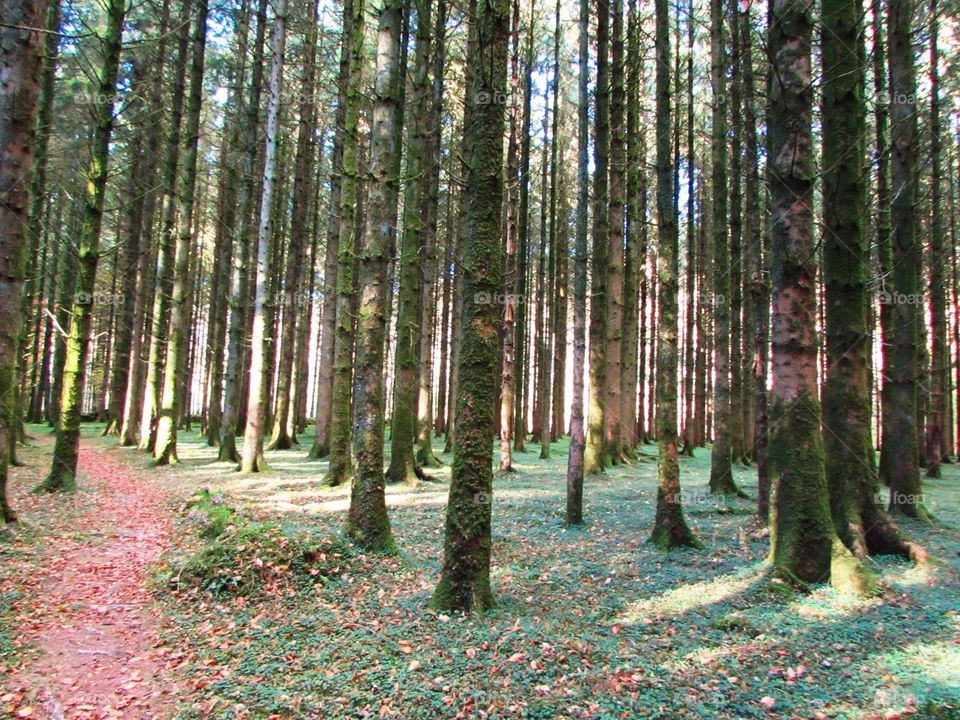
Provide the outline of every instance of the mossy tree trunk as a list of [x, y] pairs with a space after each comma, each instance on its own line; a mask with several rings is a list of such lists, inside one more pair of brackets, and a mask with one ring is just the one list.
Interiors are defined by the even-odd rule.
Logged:
[[659, 250], [656, 268], [660, 279], [657, 365], [660, 376], [656, 391], [657, 412], [658, 466], [657, 512], [650, 541], [664, 550], [679, 546], [694, 547], [700, 546], [683, 517], [679, 465], [677, 422], [677, 392], [679, 311], [678, 307], [679, 279], [677, 210], [674, 193], [674, 171], [671, 148], [671, 87], [670, 8], [667, 0], [655, 0], [656, 30], [656, 160]]
[[[110, 0], [106, 5], [107, 19], [106, 34], [100, 39], [103, 53], [96, 81], [97, 97], [103, 99], [96, 106], [82, 222], [78, 246], [78, 269], [76, 291], [78, 297], [92, 297], [95, 290], [95, 276], [100, 253], [100, 237], [109, 161], [109, 148], [114, 126], [114, 109], [112, 100], [116, 95], [126, 4], [126, 0]], [[85, 374], [93, 307], [91, 303], [75, 301], [72, 308], [56, 430], [56, 440], [50, 473], [36, 490], [48, 492], [73, 489], [76, 484], [76, 472], [79, 450], [80, 425]]]
[[416, 484], [418, 470], [414, 455], [417, 428], [416, 423], [418, 380], [418, 328], [421, 318], [421, 292], [420, 257], [423, 237], [422, 198], [423, 184], [420, 177], [424, 170], [424, 154], [426, 149], [431, 95], [429, 88], [430, 55], [432, 43], [432, 0], [415, 0], [417, 29], [414, 62], [413, 95], [416, 99], [407, 135], [407, 159], [402, 232], [401, 238], [393, 400], [391, 419], [391, 457], [388, 475], [388, 482]]
[[610, 148], [609, 75], [609, 0], [602, 0], [597, 5], [597, 48], [594, 123], [594, 156], [593, 231], [590, 300], [589, 343], [589, 366], [590, 386], [586, 444], [584, 454], [584, 474], [591, 475], [604, 472], [606, 465], [605, 429], [607, 313], [609, 231], [608, 190], [608, 172]]
[[186, 93], [186, 80], [190, 43], [190, 26], [193, 0], [185, 0], [176, 27], [179, 38], [174, 63], [174, 77], [172, 90], [169, 133], [166, 139], [162, 169], [160, 208], [161, 222], [150, 327], [150, 340], [140, 419], [138, 449], [152, 453], [155, 446], [157, 420], [165, 371], [164, 364], [169, 328], [170, 303], [173, 281], [176, 245], [176, 222], [178, 175], [180, 165], [181, 131]]
[[353, 449], [356, 465], [352, 483], [347, 532], [362, 548], [374, 551], [392, 550], [394, 546], [385, 501], [384, 448], [384, 376], [387, 293], [390, 285], [388, 273], [388, 256], [392, 243], [392, 229], [398, 197], [391, 189], [391, 173], [395, 171], [394, 153], [399, 150], [394, 141], [399, 105], [397, 77], [401, 71], [400, 62], [401, 17], [405, 0], [387, 0], [375, 10], [379, 14], [374, 89], [375, 98], [371, 118], [371, 152], [368, 189], [366, 227], [361, 240], [358, 282], [359, 305], [356, 350], [356, 381], [354, 386]]
[[910, 556], [910, 548], [877, 502], [878, 484], [870, 423], [868, 295], [868, 247], [865, 229], [866, 205], [866, 108], [863, 96], [864, 78], [861, 0], [826, 0], [822, 6], [823, 92], [823, 206], [825, 229], [823, 241], [823, 279], [825, 284], [827, 375], [823, 391], [823, 433], [831, 512], [836, 530], [845, 546], [859, 559], [873, 553], [897, 553]]
[[566, 524], [579, 526], [583, 521], [583, 495], [585, 440], [584, 431], [584, 376], [586, 352], [587, 275], [589, 192], [589, 0], [580, 0], [578, 25], [579, 41], [578, 112], [577, 146], [578, 170], [576, 220], [575, 234], [573, 368], [570, 438], [566, 482]]
[[353, 314], [356, 254], [355, 249], [360, 210], [358, 206], [360, 175], [360, 155], [359, 120], [363, 77], [365, 8], [362, 0], [355, 0], [351, 28], [350, 71], [345, 100], [345, 115], [340, 205], [340, 232], [338, 255], [334, 366], [330, 437], [330, 465], [324, 480], [325, 485], [336, 486], [349, 482], [352, 474], [351, 441], [352, 414], [351, 409], [351, 385], [353, 362], [354, 332]]
[[193, 226], [202, 102], [208, 4], [207, 0], [197, 0], [196, 24], [191, 40], [192, 50], [189, 92], [185, 133], [186, 139], [177, 195], [178, 237], [175, 253], [170, 322], [170, 333], [166, 347], [165, 368], [157, 426], [154, 459], [158, 465], [177, 464], [177, 431], [179, 419], [181, 384], [190, 380], [183, 371], [190, 324], [190, 260], [193, 253]]
[[818, 402], [813, 193], [816, 170], [812, 139], [813, 90], [810, 82], [813, 28], [811, 0], [774, 0], [769, 16], [768, 43], [773, 63], [771, 71], [779, 81], [772, 82], [768, 119], [770, 151], [769, 188], [771, 198], [773, 302], [772, 363], [774, 376], [771, 393], [769, 450], [772, 493], [770, 522], [771, 540], [770, 560], [776, 573], [807, 583], [853, 582], [856, 589], [864, 589], [857, 581], [856, 562], [838, 539], [831, 519], [820, 426], [820, 407]]
[[503, 194], [503, 159], [504, 107], [498, 100], [506, 91], [507, 40], [509, 27], [509, 10], [505, 0], [481, 0], [476, 7], [477, 40], [474, 56], [467, 61], [474, 66], [469, 126], [463, 129], [470, 139], [469, 168], [464, 189], [468, 196], [465, 242], [463, 343], [460, 358], [460, 374], [457, 401], [457, 425], [450, 492], [447, 506], [443, 571], [430, 605], [435, 609], [481, 614], [496, 605], [490, 583], [492, 460], [497, 371], [499, 364], [498, 334], [499, 312], [496, 305], [475, 300], [478, 293], [494, 294], [500, 291], [502, 279], [501, 217]]
[[4, 200], [0, 207], [0, 518], [5, 523], [17, 522], [17, 516], [10, 506], [7, 495], [7, 474], [13, 446], [16, 441], [14, 423], [17, 412], [15, 387], [16, 343], [22, 321], [21, 304], [24, 279], [24, 255], [29, 242], [30, 178], [34, 161], [37, 116], [40, 93], [40, 72], [45, 42], [42, 33], [25, 29], [42, 27], [42, 4], [33, 0], [12, 0], [4, 5], [1, 17], [4, 24], [0, 29], [0, 71], [3, 77], [3, 91], [0, 95], [0, 195]]
[[890, 431], [882, 448], [890, 489], [890, 509], [897, 513], [919, 518], [926, 518], [920, 479], [917, 425], [917, 356], [919, 339], [918, 330], [918, 268], [921, 263], [920, 247], [916, 237], [916, 203], [918, 146], [915, 67], [912, 42], [913, 4], [910, 0], [890, 0], [887, 13], [889, 45], [891, 149], [891, 229], [893, 276], [892, 311], [892, 345], [885, 360], [885, 372], [889, 389], [884, 399], [889, 404], [887, 416]]

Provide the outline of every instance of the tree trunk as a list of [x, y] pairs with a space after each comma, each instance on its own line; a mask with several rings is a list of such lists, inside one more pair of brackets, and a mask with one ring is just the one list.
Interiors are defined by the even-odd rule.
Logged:
[[925, 453], [927, 464], [926, 477], [937, 478], [941, 476], [940, 466], [947, 453], [947, 389], [949, 385], [949, 350], [947, 334], [945, 274], [946, 260], [941, 193], [942, 174], [940, 101], [939, 96], [938, 43], [939, 20], [937, 0], [930, 0], [930, 116], [929, 121], [930, 143], [930, 197], [931, 215], [928, 251], [930, 314], [930, 409], [926, 429]]
[[725, 13], [722, 0], [711, 0], [711, 78], [713, 94], [713, 117], [711, 141], [712, 163], [712, 198], [713, 288], [709, 298], [714, 320], [714, 361], [715, 381], [713, 403], [713, 442], [709, 486], [712, 493], [724, 495], [741, 495], [732, 477], [731, 461], [730, 394], [730, 309], [728, 305], [730, 290], [730, 267], [727, 207], [728, 179], [726, 74], [727, 68], [724, 32]]
[[236, 446], [236, 432], [238, 427], [244, 377], [244, 340], [247, 330], [249, 236], [252, 224], [255, 191], [253, 178], [256, 163], [259, 120], [259, 110], [263, 79], [263, 53], [266, 34], [267, 0], [259, 0], [250, 92], [246, 107], [243, 141], [244, 153], [240, 162], [241, 185], [237, 204], [240, 220], [233, 256], [230, 284], [230, 319], [227, 344], [227, 359], [225, 375], [218, 460], [235, 463], [241, 462]]
[[392, 550], [394, 546], [385, 501], [384, 450], [384, 376], [387, 292], [390, 284], [387, 272], [389, 251], [392, 243], [391, 228], [398, 196], [390, 189], [391, 173], [395, 166], [393, 154], [398, 150], [394, 141], [394, 124], [397, 120], [399, 105], [397, 75], [402, 71], [399, 65], [402, 7], [405, 0], [387, 0], [379, 9], [376, 70], [374, 88], [375, 99], [371, 120], [371, 153], [366, 228], [361, 245], [358, 293], [360, 298], [356, 347], [357, 382], [354, 389], [354, 424], [353, 451], [356, 459], [346, 531], [363, 549], [377, 551]]
[[354, 337], [353, 318], [355, 250], [356, 230], [361, 210], [357, 207], [360, 155], [359, 121], [363, 73], [365, 8], [362, 0], [355, 0], [351, 27], [350, 70], [346, 94], [340, 206], [340, 234], [338, 248], [337, 291], [335, 326], [335, 345], [330, 437], [330, 465], [324, 480], [325, 485], [336, 486], [349, 482], [351, 476], [351, 385]]
[[[305, 43], [294, 178], [293, 201], [290, 224], [290, 242], [284, 275], [284, 306], [277, 388], [277, 395], [270, 449], [289, 449], [297, 444], [296, 429], [290, 427], [290, 409], [293, 392], [294, 354], [297, 338], [297, 325], [301, 299], [298, 294], [301, 282], [301, 269], [307, 259], [310, 248], [307, 232], [309, 203], [312, 188], [313, 162], [313, 145], [312, 138], [316, 128], [316, 102], [314, 96], [314, 87], [316, 70], [317, 0], [314, 0]], [[308, 318], [302, 317], [299, 322], [306, 322]]]
[[772, 353], [774, 378], [771, 393], [770, 467], [772, 490], [770, 561], [779, 574], [811, 584], [849, 579], [849, 556], [834, 532], [824, 471], [818, 395], [813, 216], [813, 191], [815, 168], [811, 130], [813, 95], [811, 85], [812, 5], [811, 1], [774, 0], [769, 16], [768, 43], [773, 65], [770, 70], [779, 81], [772, 82], [768, 121], [770, 136], [769, 192], [771, 197], [772, 239], [773, 309]]
[[608, 171], [610, 147], [609, 76], [608, 46], [609, 42], [609, 0], [604, 0], [597, 5], [597, 68], [595, 92], [594, 189], [592, 264], [591, 268], [589, 361], [590, 385], [587, 435], [584, 457], [584, 471], [586, 475], [602, 473], [606, 468], [605, 445], [605, 416], [607, 312], [609, 232], [608, 189]]
[[400, 270], [397, 319], [393, 401], [391, 417], [391, 460], [388, 472], [388, 482], [415, 484], [418, 470], [414, 455], [416, 435], [416, 407], [418, 383], [417, 360], [418, 349], [417, 340], [422, 308], [420, 265], [423, 238], [422, 195], [424, 186], [419, 177], [425, 171], [424, 158], [428, 139], [431, 95], [429, 88], [430, 53], [432, 42], [432, 0], [415, 0], [417, 23], [413, 92], [416, 102], [407, 137], [408, 152], [400, 256]]
[[864, 223], [866, 215], [866, 109], [862, 94], [864, 75], [860, 0], [827, 0], [822, 9], [823, 87], [823, 207], [825, 230], [823, 241], [823, 273], [826, 309], [827, 373], [823, 390], [823, 433], [830, 507], [835, 529], [846, 547], [859, 559], [875, 553], [911, 554], [909, 548], [877, 502], [878, 484], [870, 424], [869, 341], [867, 277], [869, 255]]
[[889, 389], [884, 398], [888, 403], [889, 434], [882, 448], [890, 489], [890, 510], [907, 516], [925, 519], [927, 514], [923, 503], [918, 461], [917, 430], [917, 406], [918, 294], [917, 274], [921, 261], [919, 244], [916, 240], [917, 140], [916, 87], [912, 41], [913, 3], [909, 0], [891, 0], [888, 4], [888, 34], [889, 42], [892, 197], [891, 208], [891, 227], [893, 275], [892, 313], [892, 343], [887, 374]]
[[[87, 355], [93, 307], [90, 303], [75, 301], [72, 308], [70, 329], [66, 347], [65, 361], [51, 472], [35, 490], [50, 492], [76, 488], [76, 472], [79, 450], [80, 425]], [[100, 251], [100, 236], [109, 160], [109, 147], [114, 124], [113, 101], [104, 101], [96, 105], [91, 152], [78, 248], [78, 271], [76, 294], [79, 298], [92, 297], [95, 289], [95, 277]], [[96, 83], [98, 97], [111, 100], [116, 95], [126, 0], [110, 0], [107, 6], [107, 31], [102, 40], [103, 56]]]
[[589, 4], [588, 0], [580, 0], [578, 25], [579, 37], [578, 119], [578, 167], [574, 283], [574, 332], [573, 377], [570, 438], [566, 482], [566, 525], [580, 525], [583, 521], [583, 495], [585, 442], [584, 431], [584, 378], [586, 350], [587, 274], [589, 191]]
[[180, 410], [179, 397], [182, 383], [190, 378], [182, 378], [190, 321], [190, 259], [192, 255], [193, 224], [202, 102], [208, 4], [207, 0], [198, 0], [196, 26], [192, 39], [192, 51], [190, 87], [185, 133], [186, 141], [183, 151], [183, 162], [177, 195], [179, 226], [178, 239], [175, 254], [170, 320], [170, 333], [166, 348], [165, 366], [154, 456], [157, 465], [177, 464], [177, 430]]
[[442, 466], [442, 462], [436, 458], [432, 450], [433, 424], [433, 351], [435, 332], [435, 292], [437, 268], [437, 237], [442, 129], [443, 89], [446, 58], [444, 42], [447, 4], [441, 2], [437, 4], [431, 52], [432, 82], [428, 107], [421, 196], [422, 238], [422, 260], [421, 307], [417, 419], [416, 462], [421, 468]]
[[29, 245], [30, 177], [33, 167], [37, 132], [36, 123], [40, 93], [39, 71], [43, 60], [44, 38], [40, 31], [20, 29], [42, 27], [42, 4], [31, 0], [12, 0], [4, 5], [0, 30], [0, 73], [3, 77], [3, 92], [0, 97], [0, 194], [5, 199], [0, 206], [0, 517], [4, 523], [15, 523], [18, 517], [9, 504], [7, 493], [8, 466], [15, 441], [15, 419], [21, 409], [16, 406], [15, 387], [16, 347], [23, 317], [21, 310], [25, 250]]
[[674, 172], [671, 149], [670, 8], [667, 0], [655, 0], [656, 36], [656, 160], [658, 223], [658, 247], [657, 273], [660, 279], [657, 366], [660, 377], [656, 393], [657, 406], [658, 476], [657, 508], [654, 527], [650, 541], [665, 551], [678, 546], [693, 547], [701, 546], [683, 519], [680, 479], [677, 426], [678, 316], [679, 279], [677, 210], [674, 193]]
[[504, 106], [488, 100], [503, 97], [506, 89], [507, 44], [509, 12], [506, 0], [492, 0], [478, 5], [475, 56], [466, 60], [473, 68], [471, 122], [464, 130], [469, 140], [469, 169], [465, 185], [468, 201], [465, 242], [463, 343], [457, 401], [457, 425], [450, 492], [448, 499], [442, 575], [430, 605], [437, 610], [454, 610], [480, 615], [495, 605], [490, 579], [492, 466], [491, 447], [494, 436], [494, 411], [498, 357], [498, 308], [494, 304], [476, 302], [477, 293], [492, 295], [500, 291], [502, 278], [501, 217], [503, 194], [503, 160]]

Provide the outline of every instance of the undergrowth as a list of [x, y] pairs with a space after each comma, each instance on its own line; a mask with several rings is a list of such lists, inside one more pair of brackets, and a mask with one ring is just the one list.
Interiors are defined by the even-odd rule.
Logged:
[[173, 557], [160, 569], [158, 578], [162, 584], [175, 591], [195, 589], [220, 597], [247, 595], [282, 590], [292, 585], [310, 584], [324, 580], [340, 571], [348, 557], [348, 547], [340, 541], [301, 529], [292, 529], [283, 525], [246, 518], [227, 505], [222, 494], [214, 494], [204, 488], [181, 507], [189, 524], [198, 527], [199, 543], [194, 543]]

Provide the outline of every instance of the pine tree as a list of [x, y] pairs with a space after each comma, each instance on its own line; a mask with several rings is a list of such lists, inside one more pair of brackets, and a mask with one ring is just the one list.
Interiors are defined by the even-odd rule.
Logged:
[[469, 168], [465, 188], [468, 198], [465, 241], [463, 346], [460, 358], [460, 373], [457, 400], [457, 423], [451, 485], [448, 499], [442, 575], [431, 602], [432, 608], [481, 614], [496, 605], [490, 583], [492, 461], [491, 450], [494, 434], [495, 381], [498, 365], [497, 329], [499, 312], [495, 304], [477, 302], [477, 293], [499, 293], [502, 280], [501, 213], [503, 196], [503, 157], [504, 107], [498, 100], [505, 95], [509, 14], [506, 0], [479, 0], [476, 13], [477, 41], [473, 56], [466, 61], [474, 67], [469, 125], [463, 129], [469, 139]]
[[0, 97], [0, 194], [5, 199], [0, 206], [0, 335], [0, 514], [4, 523], [17, 522], [17, 516], [10, 506], [7, 495], [7, 475], [15, 438], [15, 416], [17, 412], [15, 390], [16, 342], [22, 322], [21, 301], [24, 278], [24, 253], [29, 243], [30, 175], [33, 170], [37, 117], [40, 93], [40, 71], [45, 43], [41, 32], [21, 29], [42, 27], [42, 4], [33, 0], [10, 0], [0, 12], [0, 65], [4, 86]]
[[82, 223], [78, 246], [78, 271], [75, 301], [72, 308], [69, 335], [67, 340], [64, 369], [56, 431], [56, 440], [50, 474], [35, 490], [49, 492], [75, 489], [79, 446], [81, 411], [93, 309], [90, 303], [79, 301], [94, 296], [95, 278], [100, 252], [100, 237], [106, 186], [109, 168], [109, 148], [115, 120], [113, 102], [117, 88], [126, 0], [109, 0], [106, 7], [107, 21], [106, 34], [101, 38], [103, 53], [96, 81], [97, 97], [101, 99], [95, 107], [90, 164], [87, 171], [87, 185], [84, 197]]

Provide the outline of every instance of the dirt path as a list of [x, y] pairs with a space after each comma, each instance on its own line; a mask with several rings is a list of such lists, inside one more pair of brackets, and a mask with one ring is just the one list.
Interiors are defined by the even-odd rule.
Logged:
[[106, 450], [84, 447], [80, 454], [80, 482], [85, 491], [79, 514], [70, 524], [56, 529], [37, 551], [41, 561], [35, 596], [24, 601], [21, 628], [24, 641], [41, 652], [20, 676], [34, 702], [33, 713], [25, 716], [56, 719], [97, 720], [106, 718], [147, 719], [164, 717], [161, 707], [169, 707], [173, 688], [164, 686], [159, 677], [163, 664], [155, 649], [158, 621], [147, 605], [150, 596], [144, 585], [150, 568], [169, 544], [172, 530], [166, 494]]

